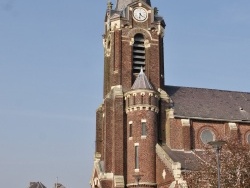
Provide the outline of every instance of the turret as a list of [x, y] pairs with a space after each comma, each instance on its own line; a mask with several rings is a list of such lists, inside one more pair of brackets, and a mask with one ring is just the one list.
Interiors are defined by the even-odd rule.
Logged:
[[136, 185], [139, 187], [156, 187], [156, 164], [155, 147], [157, 140], [157, 130], [158, 124], [157, 124], [159, 108], [158, 105], [159, 101], [159, 97], [158, 93], [154, 91], [142, 69], [129, 92], [125, 93], [126, 104], [127, 122], [127, 187], [132, 187]]

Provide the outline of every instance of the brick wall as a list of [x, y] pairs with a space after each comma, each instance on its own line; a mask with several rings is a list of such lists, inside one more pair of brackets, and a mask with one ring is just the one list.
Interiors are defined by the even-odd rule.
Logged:
[[182, 126], [181, 119], [177, 119], [171, 118], [166, 125], [166, 143], [173, 149], [182, 149], [186, 150], [195, 149], [201, 149], [205, 146], [201, 139], [201, 133], [205, 130], [209, 130], [213, 132], [215, 140], [224, 139], [240, 140], [243, 144], [247, 142], [247, 136], [250, 132], [249, 124], [246, 123], [242, 124], [235, 124], [235, 127], [231, 128], [230, 129], [229, 122], [212, 121], [204, 120], [190, 120], [190, 127], [186, 126]]
[[161, 188], [169, 188], [170, 184], [174, 181], [174, 176], [173, 178], [172, 172], [168, 171], [170, 170], [166, 168], [164, 164], [158, 156], [156, 156], [156, 178], [157, 184], [158, 186], [156, 187]]

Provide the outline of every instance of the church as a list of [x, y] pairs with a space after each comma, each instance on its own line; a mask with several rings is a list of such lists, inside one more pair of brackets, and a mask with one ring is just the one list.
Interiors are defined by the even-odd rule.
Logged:
[[202, 151], [206, 144], [219, 138], [228, 137], [239, 140], [245, 144], [250, 144], [250, 93], [198, 88], [171, 86], [164, 83], [164, 45], [163, 41], [165, 26], [164, 18], [158, 15], [158, 9], [151, 7], [151, 0], [117, 0], [114, 7], [111, 2], [108, 3], [105, 18], [105, 29], [103, 37], [104, 55], [104, 79], [103, 100], [96, 112], [96, 140], [93, 169], [90, 183], [92, 188], [127, 188], [131, 187], [150, 188], [164, 188], [187, 187], [187, 183], [183, 177], [183, 172], [195, 170], [196, 166], [194, 161], [197, 157], [194, 151]]

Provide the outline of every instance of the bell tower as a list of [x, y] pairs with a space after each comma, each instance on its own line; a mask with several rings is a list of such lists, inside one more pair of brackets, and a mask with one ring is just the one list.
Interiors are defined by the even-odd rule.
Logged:
[[157, 89], [164, 86], [164, 66], [163, 45], [163, 41], [165, 25], [163, 18], [159, 16], [157, 8], [152, 8], [150, 0], [117, 0], [116, 7], [113, 9], [111, 2], [109, 2], [105, 18], [105, 33], [103, 36], [103, 41], [105, 54], [104, 61], [104, 96], [109, 93], [111, 88], [114, 86], [121, 85], [124, 91], [129, 90], [134, 82], [142, 67], [146, 75], [154, 88]]
[[[164, 71], [163, 40], [165, 27], [165, 23], [162, 17], [158, 15], [158, 9], [152, 7], [150, 0], [116, 0], [115, 7], [109, 0], [107, 7], [105, 18], [105, 29], [103, 37], [104, 55], [104, 79], [103, 102], [96, 112], [96, 144], [94, 166], [91, 182], [91, 187], [103, 187], [107, 188], [120, 187], [156, 187], [155, 156], [155, 146], [158, 140], [159, 124], [159, 104], [160, 96], [158, 89], [164, 88]], [[138, 182], [140, 178], [143, 182]]]

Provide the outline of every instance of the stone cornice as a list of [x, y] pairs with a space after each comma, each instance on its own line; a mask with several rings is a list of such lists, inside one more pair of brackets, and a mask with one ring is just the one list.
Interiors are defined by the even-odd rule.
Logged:
[[129, 186], [134, 187], [139, 185], [140, 186], [156, 186], [157, 184], [156, 183], [146, 182], [139, 182], [139, 184], [135, 183], [133, 183], [127, 184], [127, 187], [131, 187]]
[[147, 89], [138, 89], [134, 90], [131, 90], [125, 93], [125, 98], [126, 100], [127, 96], [132, 95], [142, 94], [140, 95], [144, 94], [144, 96], [146, 92], [147, 93], [151, 94], [151, 96], [154, 96], [158, 98], [159, 98], [159, 93], [153, 90]]
[[135, 111], [142, 110], [153, 111], [157, 113], [159, 112], [159, 108], [153, 105], [143, 104], [138, 104], [140, 105], [135, 105], [127, 107], [126, 109], [126, 113], [132, 112]]

